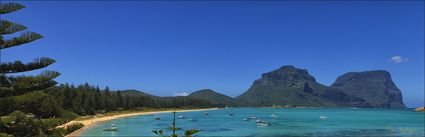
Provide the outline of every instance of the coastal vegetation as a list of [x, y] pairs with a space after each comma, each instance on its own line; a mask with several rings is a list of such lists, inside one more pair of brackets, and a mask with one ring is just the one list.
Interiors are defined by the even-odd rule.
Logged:
[[[50, 134], [54, 134], [58, 131], [53, 128], [67, 120], [67, 117], [55, 119], [56, 118], [50, 118], [55, 115], [51, 112], [57, 110], [52, 108], [52, 97], [45, 93], [44, 90], [55, 85], [57, 82], [52, 80], [60, 75], [60, 73], [55, 71], [45, 71], [36, 76], [27, 76], [15, 74], [40, 69], [55, 63], [55, 60], [47, 57], [35, 58], [32, 62], [25, 64], [18, 60], [13, 62], [2, 62], [0, 65], [0, 99], [1, 105], [0, 109], [2, 114], [0, 118], [0, 136], [37, 136]], [[27, 27], [20, 24], [9, 21], [2, 18], [1, 20], [0, 33], [0, 50], [2, 50], [32, 42], [43, 37], [43, 36], [35, 32], [25, 31]], [[16, 3], [1, 3], [0, 8], [0, 14], [6, 14], [14, 12], [24, 8], [23, 5]], [[18, 101], [26, 102], [24, 105], [14, 103]], [[5, 39], [5, 35], [11, 35], [9, 39]], [[39, 104], [44, 104], [41, 106], [35, 106]], [[32, 101], [38, 103], [28, 103]], [[13, 74], [15, 75], [5, 75], [7, 74]], [[4, 114], [8, 112], [6, 116]], [[61, 114], [67, 114], [65, 112]], [[24, 32], [17, 34], [22, 31]]]
[[[198, 90], [186, 96], [168, 97], [159, 97], [135, 90], [112, 90], [108, 87], [103, 88], [87, 83], [77, 85], [65, 83], [60, 84], [53, 79], [61, 76], [60, 72], [49, 70], [42, 71], [39, 75], [31, 76], [22, 74], [46, 68], [57, 61], [48, 57], [39, 57], [26, 64], [19, 60], [11, 62], [0, 62], [0, 137], [33, 137], [64, 136], [81, 128], [86, 125], [79, 123], [75, 123], [63, 126], [67, 122], [105, 116], [147, 111], [168, 110], [173, 109], [173, 123], [166, 130], [172, 132], [168, 134], [162, 129], [151, 131], [157, 135], [174, 137], [181, 136], [189, 137], [201, 131], [197, 129], [185, 130], [183, 135], [178, 135], [176, 131], [183, 129], [176, 125], [176, 109], [208, 108], [229, 106], [236, 107], [319, 107], [380, 108], [406, 108], [402, 99], [402, 93], [392, 80], [389, 72], [382, 70], [359, 72], [350, 72], [338, 77], [332, 85], [328, 86], [318, 83], [315, 78], [304, 69], [297, 68], [293, 66], [283, 66], [276, 70], [262, 74], [260, 78], [254, 81], [250, 88], [239, 96], [233, 98], [209, 89]], [[35, 32], [28, 31], [26, 26], [7, 20], [2, 17], [0, 21], [0, 52], [7, 49], [28, 44], [44, 37]], [[0, 15], [11, 14], [26, 7], [18, 3], [0, 3]], [[414, 110], [417, 111], [424, 111], [424, 107]], [[233, 117], [234, 113], [228, 113], [229, 117]]]
[[[92, 86], [87, 83], [77, 86], [66, 84], [54, 85], [58, 84], [53, 79], [61, 75], [56, 71], [47, 70], [36, 76], [30, 76], [20, 75], [17, 73], [27, 72], [44, 68], [56, 62], [55, 60], [47, 57], [35, 58], [32, 62], [24, 63], [18, 60], [13, 62], [0, 62], [0, 136], [14, 136], [18, 137], [29, 136], [63, 136], [72, 132], [82, 127], [82, 124], [68, 125], [67, 127], [55, 128], [80, 116], [88, 115], [103, 114], [113, 111], [136, 110], [143, 108], [197, 108], [216, 107], [217, 105], [205, 100], [187, 97], [160, 97], [131, 92], [112, 91], [107, 87], [102, 90], [98, 87]], [[9, 21], [2, 18], [0, 26], [0, 50], [23, 45], [34, 41], [43, 38], [43, 35], [25, 30], [28, 28], [20, 24]], [[0, 14], [8, 14], [19, 10], [26, 7], [18, 3], [0, 3]], [[21, 34], [16, 36], [17, 32], [26, 31]], [[6, 39], [5, 35], [10, 35], [11, 39]]]

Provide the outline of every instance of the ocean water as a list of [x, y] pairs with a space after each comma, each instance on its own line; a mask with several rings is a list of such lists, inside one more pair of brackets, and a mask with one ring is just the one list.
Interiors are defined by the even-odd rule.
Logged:
[[[177, 116], [182, 115], [187, 119], [176, 119], [177, 127], [185, 129], [201, 129], [202, 131], [195, 135], [197, 136], [292, 136], [375, 136], [379, 137], [384, 136], [405, 136], [409, 137], [416, 136], [424, 136], [424, 121], [425, 113], [421, 112], [414, 112], [410, 109], [352, 109], [348, 108], [344, 109], [310, 108], [235, 108], [231, 109], [226, 109], [202, 111], [177, 113]], [[81, 136], [156, 136], [151, 130], [158, 129], [163, 129], [169, 133], [166, 129], [172, 122], [172, 113], [161, 113], [161, 114], [137, 116], [118, 119], [95, 125], [82, 132]], [[251, 116], [255, 116], [271, 124], [272, 125], [266, 127], [257, 125], [255, 120], [246, 121], [242, 120]], [[116, 131], [103, 131], [104, 128], [109, 128], [113, 123], [120, 130]], [[155, 120], [154, 117], [160, 117], [160, 120]], [[272, 113], [279, 117], [271, 117]], [[320, 118], [320, 116], [325, 116], [328, 118]], [[179, 133], [183, 134], [183, 130]], [[207, 113], [210, 115], [203, 115]]]

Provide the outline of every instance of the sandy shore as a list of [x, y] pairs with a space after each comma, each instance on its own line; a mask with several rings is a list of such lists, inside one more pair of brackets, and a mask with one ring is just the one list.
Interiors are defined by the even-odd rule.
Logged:
[[[134, 116], [141, 115], [145, 115], [163, 113], [169, 113], [173, 112], [170, 110], [166, 110], [168, 111], [156, 111], [142, 112], [138, 112], [121, 114], [106, 116], [92, 118], [88, 119], [80, 120], [74, 120], [59, 126], [57, 128], [63, 127], [76, 123], [81, 123], [85, 126], [84, 127], [78, 130], [77, 130], [70, 134], [65, 136], [66, 137], [72, 137], [79, 136], [80, 133], [90, 127], [96, 124], [107, 121], [121, 118]], [[211, 108], [209, 109], [196, 109], [180, 110], [176, 110], [176, 112], [185, 112], [196, 111], [215, 110], [219, 108]]]

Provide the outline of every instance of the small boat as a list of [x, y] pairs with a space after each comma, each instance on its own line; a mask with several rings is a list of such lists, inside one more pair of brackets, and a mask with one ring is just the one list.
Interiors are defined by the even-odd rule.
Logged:
[[192, 118], [189, 120], [192, 122], [198, 122], [198, 119]]
[[252, 116], [247, 119], [258, 119], [254, 116]]
[[103, 131], [117, 131], [118, 129], [113, 123], [110, 128], [103, 129]]
[[279, 117], [275, 114], [271, 114], [270, 117], [275, 118]]
[[258, 123], [256, 124], [260, 127], [267, 127], [272, 125], [269, 123]]
[[327, 119], [328, 117], [322, 115], [321, 117], [320, 115], [320, 119]]
[[158, 117], [153, 118], [156, 120], [160, 120], [160, 118]]
[[209, 115], [209, 113], [204, 113], [204, 115]]
[[256, 123], [266, 123], [268, 122], [258, 119], [257, 118]]
[[249, 121], [249, 119], [247, 118], [242, 119], [245, 121]]
[[178, 116], [179, 119], [186, 119], [186, 117], [182, 116]]
[[233, 116], [235, 114], [231, 113], [230, 112], [229, 116]]
[[271, 124], [265, 121], [258, 119], [257, 118], [256, 122], [258, 126], [262, 127], [266, 127], [271, 125]]

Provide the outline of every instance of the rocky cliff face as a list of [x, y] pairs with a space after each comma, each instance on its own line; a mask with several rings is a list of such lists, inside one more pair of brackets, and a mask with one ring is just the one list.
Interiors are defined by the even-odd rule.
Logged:
[[251, 87], [245, 92], [236, 98], [232, 98], [208, 89], [197, 91], [188, 96], [211, 101], [212, 103], [234, 106], [234, 105], [252, 107], [284, 106], [311, 107], [360, 107], [383, 108], [403, 108], [407, 107], [403, 104], [401, 91], [397, 87], [392, 80], [390, 74], [386, 71], [379, 70], [375, 71], [357, 72], [350, 72], [338, 77], [332, 86], [326, 86], [316, 82], [315, 78], [309, 74], [307, 70], [297, 68], [293, 66], [284, 66], [276, 70], [262, 74], [261, 78], [254, 81]]
[[378, 108], [406, 108], [402, 100], [402, 94], [401, 92], [392, 80], [389, 72], [381, 70], [375, 70], [377, 71], [354, 72], [347, 73], [337, 78], [337, 80], [333, 83], [331, 87], [338, 89], [351, 96], [359, 97], [365, 100], [371, 107]]
[[220, 104], [228, 106], [234, 106], [236, 103], [234, 99], [230, 97], [216, 92], [210, 89], [203, 89], [194, 92], [187, 96], [190, 97], [197, 98], [207, 100], [211, 102], [216, 104]]
[[285, 106], [314, 107], [341, 107], [358, 106], [358, 107], [369, 106], [363, 99], [356, 97], [347, 95], [346, 93], [340, 91], [336, 88], [328, 87], [316, 82], [315, 78], [309, 74], [307, 70], [296, 68], [293, 66], [284, 66], [275, 71], [262, 74], [261, 78], [255, 81], [247, 91], [236, 98], [239, 105], [244, 106], [270, 106], [274, 105]]

